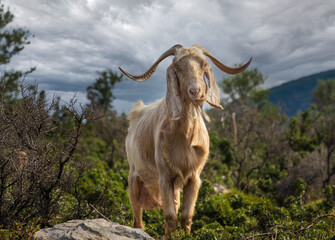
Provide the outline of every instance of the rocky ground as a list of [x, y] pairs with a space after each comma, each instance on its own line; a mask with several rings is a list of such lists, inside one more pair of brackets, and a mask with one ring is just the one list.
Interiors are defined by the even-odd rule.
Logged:
[[36, 232], [34, 236], [36, 240], [94, 240], [129, 240], [133, 239], [140, 240], [153, 240], [153, 238], [151, 237], [141, 229], [135, 229], [130, 227], [107, 221], [104, 219], [88, 219], [86, 220], [71, 220], [67, 222], [56, 225], [51, 228], [42, 229]]

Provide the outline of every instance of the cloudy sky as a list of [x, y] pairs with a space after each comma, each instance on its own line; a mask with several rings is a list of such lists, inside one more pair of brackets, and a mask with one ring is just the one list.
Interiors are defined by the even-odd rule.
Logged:
[[[97, 76], [96, 71], [111, 69], [118, 71], [118, 66], [135, 75], [143, 74], [162, 53], [175, 44], [190, 46], [196, 43], [206, 48], [217, 58], [230, 67], [245, 62], [253, 55], [253, 61], [249, 68], [258, 68], [267, 78], [265, 87], [269, 87], [310, 74], [335, 68], [335, 0], [188, 0], [146, 0], [142, 1], [134, 0], [2, 0], [16, 18], [10, 27], [21, 27], [30, 31], [31, 35], [30, 39], [31, 43], [19, 55], [14, 57], [7, 70], [11, 68], [26, 70], [32, 67], [37, 67], [36, 71], [30, 75], [28, 81], [36, 80], [40, 88], [46, 90], [50, 96], [56, 93], [66, 101], [75, 94], [81, 103], [86, 101], [86, 87], [92, 83]], [[166, 91], [165, 70], [171, 61], [172, 56], [160, 64], [155, 74], [146, 83], [137, 83], [128, 79], [118, 84], [114, 91], [116, 98], [113, 106], [120, 112], [129, 110], [131, 106], [141, 98], [146, 104], [164, 96]], [[217, 82], [227, 75], [219, 71], [213, 66]]]

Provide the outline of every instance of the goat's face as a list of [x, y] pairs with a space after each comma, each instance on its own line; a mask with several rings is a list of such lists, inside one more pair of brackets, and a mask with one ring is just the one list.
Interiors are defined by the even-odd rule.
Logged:
[[179, 58], [175, 58], [173, 62], [174, 69], [177, 76], [179, 82], [180, 92], [184, 99], [192, 101], [196, 105], [203, 105], [206, 100], [207, 86], [205, 80], [205, 72], [209, 66], [204, 56], [191, 54]]
[[[220, 105], [220, 91], [215, 81], [213, 72], [202, 50], [196, 47], [186, 48], [181, 46], [176, 52], [173, 62], [167, 70], [167, 94], [166, 98], [169, 114], [172, 118], [177, 119], [180, 117], [183, 111], [183, 103], [187, 102], [191, 102], [196, 106], [202, 106], [205, 101], [217, 108], [222, 109]], [[208, 86], [205, 81], [206, 77], [208, 81]]]

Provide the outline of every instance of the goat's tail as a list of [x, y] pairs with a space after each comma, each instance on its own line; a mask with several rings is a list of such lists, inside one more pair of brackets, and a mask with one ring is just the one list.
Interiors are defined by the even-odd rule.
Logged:
[[130, 121], [131, 121], [142, 116], [143, 114], [143, 110], [145, 107], [144, 103], [141, 101], [139, 101], [131, 110], [128, 115], [129, 122]]

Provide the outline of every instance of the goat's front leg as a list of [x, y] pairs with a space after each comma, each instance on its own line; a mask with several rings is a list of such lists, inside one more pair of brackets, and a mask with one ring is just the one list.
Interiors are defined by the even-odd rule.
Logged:
[[174, 187], [174, 182], [169, 173], [168, 166], [167, 168], [166, 161], [168, 160], [164, 159], [162, 150], [164, 149], [163, 145], [164, 141], [164, 135], [162, 131], [157, 140], [156, 144], [155, 159], [159, 173], [159, 188], [162, 205], [164, 212], [165, 218], [165, 222], [164, 226], [165, 230], [165, 239], [169, 239], [171, 233], [175, 231], [177, 227], [178, 221], [176, 210], [176, 206], [180, 204], [175, 202], [175, 195], [176, 193]]
[[194, 214], [194, 209], [197, 198], [198, 193], [201, 183], [201, 181], [198, 175], [195, 175], [190, 178], [189, 179], [186, 185], [184, 186], [183, 191], [183, 203], [181, 215], [181, 226], [184, 231], [190, 234], [192, 222], [192, 218]]
[[177, 227], [178, 220], [175, 207], [174, 190], [174, 186], [172, 180], [169, 176], [162, 174], [161, 174], [159, 179], [160, 193], [164, 211], [165, 219], [165, 225], [164, 223], [165, 231], [165, 236], [167, 240], [170, 237], [171, 233], [175, 231]]

